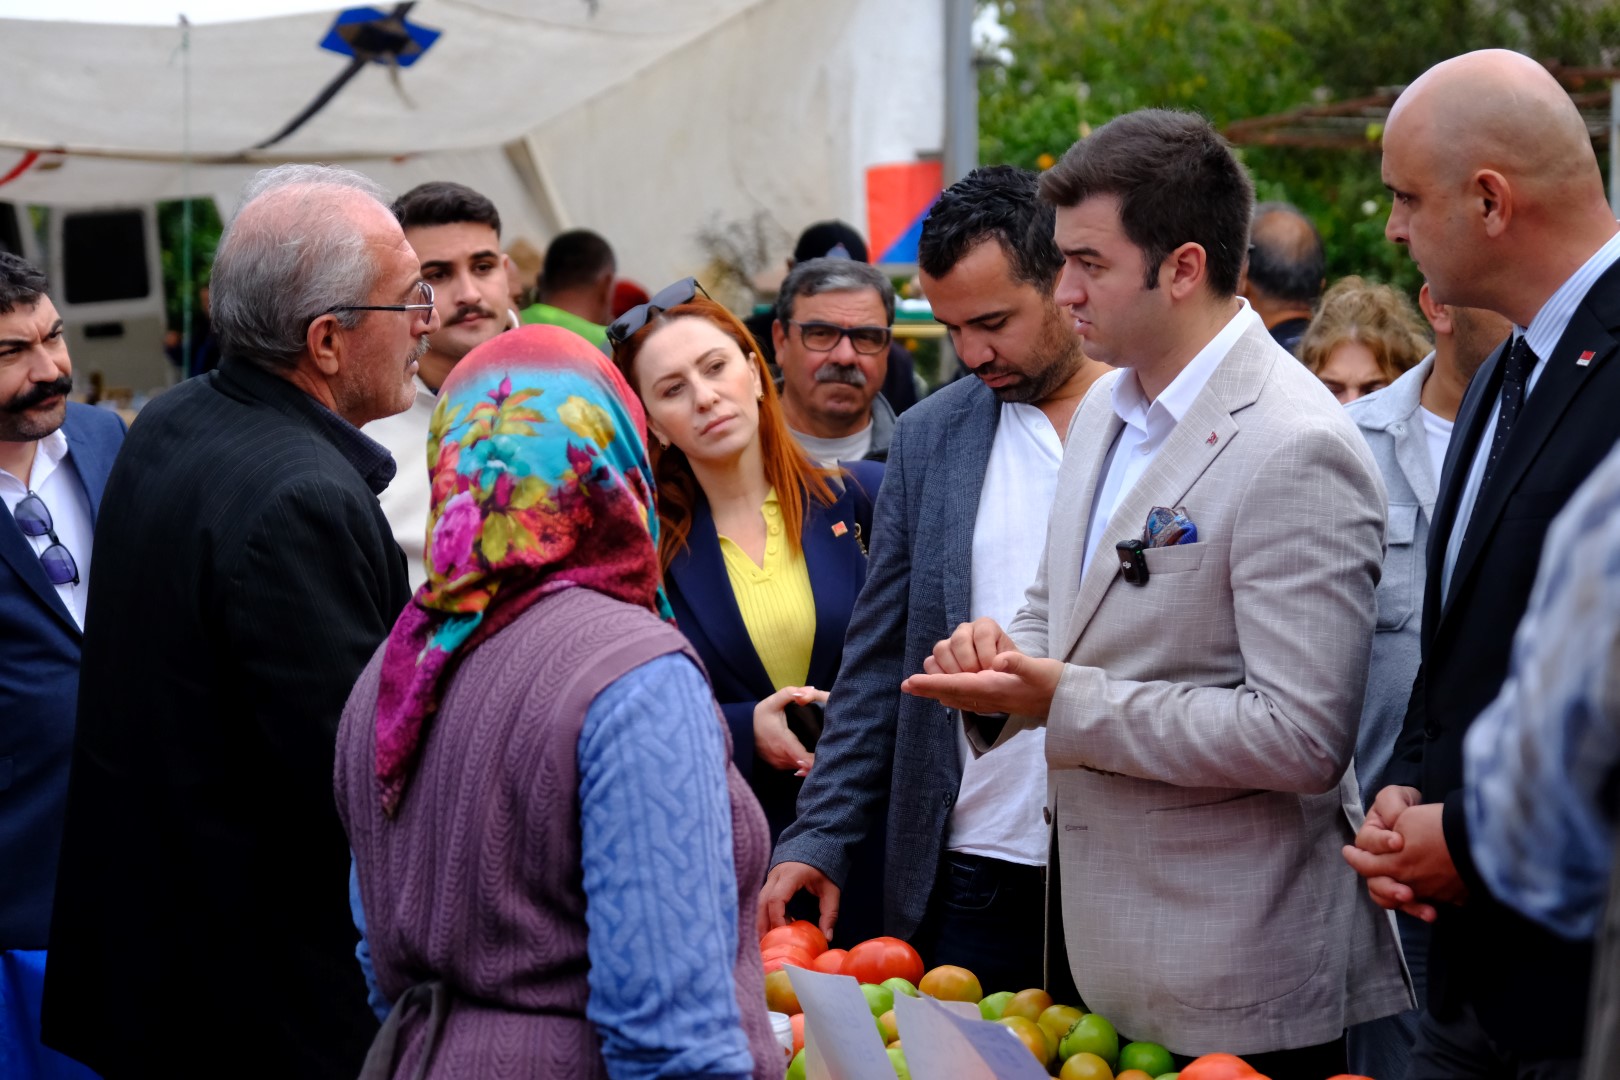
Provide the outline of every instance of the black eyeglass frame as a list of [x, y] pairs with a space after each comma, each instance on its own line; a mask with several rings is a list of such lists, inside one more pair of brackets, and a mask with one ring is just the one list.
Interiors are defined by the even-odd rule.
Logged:
[[431, 284], [425, 281], [418, 281], [417, 288], [424, 302], [415, 304], [383, 305], [339, 305], [330, 307], [321, 313], [323, 315], [346, 311], [426, 311], [426, 315], [422, 316], [423, 322], [430, 322], [434, 306], [434, 292]]
[[[847, 337], [855, 351], [862, 355], [878, 355], [887, 350], [892, 340], [892, 328], [866, 325], [861, 326], [845, 327], [838, 324], [812, 320], [808, 321], [788, 320], [789, 325], [799, 329], [800, 339], [805, 348], [813, 352], [826, 353], [836, 349], [840, 340]], [[831, 343], [823, 347], [811, 345], [806, 335], [806, 329], [831, 331], [836, 334]], [[855, 336], [859, 332], [873, 332], [882, 336], [875, 348], [868, 350], [861, 347]]]
[[712, 299], [695, 277], [687, 277], [660, 289], [647, 303], [635, 306], [627, 311], [609, 325], [606, 332], [610, 345], [616, 348], [643, 329], [652, 318], [658, 314], [691, 301], [700, 295], [707, 299]]
[[[54, 521], [48, 506], [36, 492], [29, 490], [13, 512], [14, 519], [25, 536], [36, 537], [45, 535], [51, 543], [37, 555], [50, 580], [49, 564], [46, 557], [59, 548], [72, 575], [71, 580], [51, 581], [53, 585], [79, 585], [81, 580], [77, 564], [70, 550], [60, 540], [54, 529]], [[36, 516], [25, 518], [23, 508], [30, 502], [37, 506]], [[33, 528], [35, 523], [43, 527], [43, 532]]]

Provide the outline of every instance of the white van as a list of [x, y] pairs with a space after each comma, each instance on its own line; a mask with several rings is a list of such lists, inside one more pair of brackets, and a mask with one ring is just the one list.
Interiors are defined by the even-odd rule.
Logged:
[[88, 390], [90, 373], [100, 372], [105, 394], [125, 388], [139, 399], [173, 385], [177, 376], [162, 347], [166, 323], [161, 260], [155, 206], [148, 204], [57, 208], [42, 212], [0, 201], [0, 248], [20, 255], [47, 271], [52, 299], [63, 317], [77, 390]]

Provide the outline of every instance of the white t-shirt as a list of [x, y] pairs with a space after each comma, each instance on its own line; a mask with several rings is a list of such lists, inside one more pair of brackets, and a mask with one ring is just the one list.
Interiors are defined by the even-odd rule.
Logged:
[[1427, 440], [1427, 445], [1432, 468], [1432, 474], [1437, 485], [1441, 474], [1444, 460], [1454, 427], [1454, 421], [1447, 420], [1425, 408], [1420, 407], [1421, 416]]
[[[82, 631], [84, 624], [90, 578], [93, 529], [88, 497], [71, 458], [65, 434], [59, 429], [39, 441], [28, 478], [18, 478], [0, 468], [0, 497], [12, 514], [31, 489], [47, 507], [56, 536], [72, 555], [79, 574], [79, 583], [55, 585], [59, 597]], [[36, 553], [43, 553], [51, 544], [49, 536], [25, 537]]]
[[[1061, 439], [1046, 415], [1036, 405], [1003, 403], [983, 482], [973, 534], [970, 617], [989, 616], [1005, 627], [1024, 604], [1025, 591], [1037, 574], [1063, 451]], [[991, 753], [974, 758], [962, 727], [957, 725], [964, 769], [947, 836], [946, 849], [1029, 865], [1046, 865], [1050, 832], [1042, 816], [1047, 791], [1043, 727], [1022, 730]]]
[[361, 431], [387, 449], [396, 461], [396, 475], [378, 499], [398, 544], [405, 553], [410, 587], [413, 593], [426, 582], [427, 573], [424, 561], [428, 518], [431, 510], [431, 479], [426, 460], [428, 434], [437, 401], [436, 396], [419, 377], [412, 377], [417, 391], [407, 411], [366, 424]]
[[832, 467], [841, 461], [847, 462], [864, 460], [871, 449], [873, 432], [870, 421], [864, 428], [852, 435], [834, 439], [818, 438], [796, 430], [789, 429], [809, 456], [824, 467]]

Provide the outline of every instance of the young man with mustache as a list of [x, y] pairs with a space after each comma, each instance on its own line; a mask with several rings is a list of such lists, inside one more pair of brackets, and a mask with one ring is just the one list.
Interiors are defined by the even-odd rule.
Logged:
[[426, 460], [428, 430], [440, 386], [456, 363], [476, 346], [516, 324], [516, 317], [509, 308], [508, 273], [500, 245], [500, 217], [492, 202], [474, 190], [452, 182], [430, 182], [419, 185], [398, 198], [391, 208], [421, 261], [422, 276], [434, 289], [441, 329], [430, 336], [415, 379], [416, 395], [409, 410], [368, 425], [364, 432], [389, 449], [398, 467], [395, 479], [380, 497], [383, 511], [406, 558], [412, 591], [425, 583], [424, 546], [431, 495]]

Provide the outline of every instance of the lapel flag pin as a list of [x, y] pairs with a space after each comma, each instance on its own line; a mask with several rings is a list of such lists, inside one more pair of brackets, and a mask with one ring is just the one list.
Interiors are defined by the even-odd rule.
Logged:
[[1206, 441], [1206, 445], [1213, 446], [1217, 444], [1218, 438], [1216, 432], [1212, 431]]
[[1577, 366], [1582, 367], [1586, 367], [1590, 365], [1595, 356], [1595, 352], [1591, 350], [1581, 352], [1576, 362]]
[[848, 528], [844, 521], [837, 521], [830, 527], [835, 537], [842, 537], [847, 534]]

